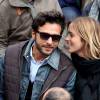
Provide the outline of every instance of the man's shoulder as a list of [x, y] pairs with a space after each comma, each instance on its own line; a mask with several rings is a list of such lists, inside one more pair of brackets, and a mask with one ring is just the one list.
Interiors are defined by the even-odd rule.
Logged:
[[12, 52], [12, 54], [14, 50], [17, 54], [17, 51], [21, 51], [23, 48], [28, 42], [29, 41], [22, 41], [22, 42], [11, 45], [8, 46], [6, 50], [6, 52], [9, 52], [7, 53]]
[[61, 52], [63, 51], [59, 49], [60, 55], [60, 62], [61, 62], [66, 66], [73, 66], [73, 64], [71, 58], [63, 52]]
[[5, 55], [5, 61], [6, 63], [10, 63], [9, 60], [10, 58], [12, 62], [18, 62], [18, 59], [20, 59], [20, 56], [24, 53], [22, 52], [26, 49], [24, 49], [26, 42], [25, 40], [24, 42], [16, 43], [18, 44], [11, 45], [6, 48]]

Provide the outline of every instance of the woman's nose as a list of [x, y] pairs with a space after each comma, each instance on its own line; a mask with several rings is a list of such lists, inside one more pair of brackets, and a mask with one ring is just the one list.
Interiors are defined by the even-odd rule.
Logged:
[[70, 35], [68, 35], [65, 37], [65, 41], [71, 40], [70, 39]]

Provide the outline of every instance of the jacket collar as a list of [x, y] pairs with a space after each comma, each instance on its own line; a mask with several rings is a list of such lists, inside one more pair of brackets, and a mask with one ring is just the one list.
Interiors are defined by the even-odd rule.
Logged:
[[[69, 62], [68, 58], [65, 57], [65, 55], [62, 53], [60, 55], [61, 55], [59, 60], [60, 60], [59, 63], [58, 63], [59, 65], [58, 64], [59, 67], [58, 70], [56, 70], [52, 68], [51, 70], [46, 81], [45, 82], [41, 92], [40, 98], [46, 90], [49, 89], [51, 87], [52, 87], [54, 82], [56, 82], [57, 79], [59, 80], [58, 78], [59, 78], [62, 72], [65, 71], [65, 70], [68, 71], [68, 68], [73, 68], [71, 67], [71, 63]], [[59, 84], [59, 81], [58, 84], [54, 85], [54, 86], [60, 86], [61, 87], [61, 85]], [[57, 58], [55, 57], [56, 60]], [[65, 74], [67, 75], [68, 73]], [[53, 59], [52, 59], [53, 60]], [[69, 66], [70, 66], [70, 67]], [[59, 85], [58, 84], [59, 84]]]
[[54, 68], [54, 69], [58, 70], [59, 63], [60, 57], [60, 53], [58, 49], [54, 50], [54, 51], [49, 58], [48, 63], [48, 64]]
[[[60, 53], [58, 49], [55, 49], [54, 51], [50, 56], [47, 62], [48, 64], [56, 70], [58, 70], [59, 63], [60, 57]], [[35, 40], [31, 39], [28, 44], [24, 53], [24, 57], [25, 57], [27, 61], [29, 61], [30, 55], [30, 51], [32, 46], [34, 42], [34, 41]]]

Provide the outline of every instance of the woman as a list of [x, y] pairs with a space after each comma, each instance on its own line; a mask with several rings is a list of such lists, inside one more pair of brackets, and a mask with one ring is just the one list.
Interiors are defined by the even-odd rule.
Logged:
[[68, 50], [71, 54], [72, 60], [74, 65], [77, 70], [76, 82], [75, 87], [75, 100], [100, 100], [100, 24], [98, 22], [91, 18], [87, 17], [79, 17], [71, 22], [68, 26], [68, 35], [65, 39], [65, 42], [66, 40], [68, 46]]

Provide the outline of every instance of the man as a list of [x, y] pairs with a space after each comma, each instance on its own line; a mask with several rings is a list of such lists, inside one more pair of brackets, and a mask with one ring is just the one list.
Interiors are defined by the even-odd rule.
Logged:
[[[34, 19], [33, 21], [32, 28], [33, 29], [32, 34], [32, 39], [31, 39], [28, 41], [13, 45], [8, 47], [6, 51], [5, 58], [4, 56], [5, 61], [0, 61], [2, 62], [0, 64], [2, 64], [0, 68], [0, 75], [1, 80], [0, 85], [0, 89], [1, 97], [3, 94], [6, 98], [6, 100], [40, 100], [40, 99], [47, 89], [51, 88], [56, 86], [66, 88], [68, 91], [73, 92], [73, 87], [75, 79], [75, 75], [76, 75], [72, 64], [69, 58], [62, 53], [57, 47], [59, 43], [61, 36], [62, 33], [65, 25], [64, 18], [59, 12], [54, 11], [50, 11], [50, 12], [39, 13]], [[3, 82], [3, 78], [4, 76], [4, 81]], [[2, 93], [4, 92], [5, 94]], [[3, 74], [4, 71], [4, 75]]]
[[32, 20], [37, 14], [39, 12], [49, 11], [54, 9], [61, 12], [61, 9], [59, 5], [58, 0], [0, 0], [0, 56], [4, 55], [6, 47], [9, 45], [21, 42], [22, 41], [24, 41], [30, 38], [31, 37], [32, 27], [31, 29]]
[[51, 88], [45, 92], [45, 93], [42, 100], [73, 100], [71, 94], [67, 91], [64, 89], [60, 87], [55, 87]]

